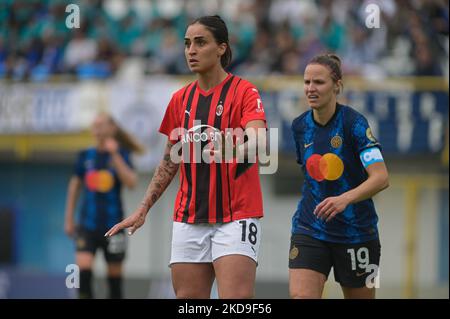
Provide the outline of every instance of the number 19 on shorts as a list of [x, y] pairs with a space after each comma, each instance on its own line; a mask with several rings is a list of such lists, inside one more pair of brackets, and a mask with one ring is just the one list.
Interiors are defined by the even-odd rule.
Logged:
[[366, 247], [360, 247], [357, 249], [352, 248], [347, 250], [347, 252], [350, 256], [351, 270], [356, 272], [356, 277], [361, 275], [357, 272], [359, 269], [363, 270], [363, 274], [368, 272], [365, 282], [367, 288], [379, 288], [380, 284], [379, 282], [380, 278], [379, 268], [378, 265], [370, 263], [369, 253], [369, 249]]

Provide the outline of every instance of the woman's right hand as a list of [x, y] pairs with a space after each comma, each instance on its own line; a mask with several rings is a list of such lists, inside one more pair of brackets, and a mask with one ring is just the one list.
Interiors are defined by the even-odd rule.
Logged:
[[142, 207], [137, 209], [134, 213], [119, 223], [118, 223], [105, 233], [105, 237], [110, 237], [114, 235], [124, 228], [130, 228], [128, 231], [128, 235], [132, 235], [136, 230], [144, 224], [146, 215], [146, 212]]
[[64, 229], [65, 233], [70, 237], [74, 237], [75, 233], [75, 224], [73, 220], [71, 219], [67, 219], [69, 220], [65, 220]]

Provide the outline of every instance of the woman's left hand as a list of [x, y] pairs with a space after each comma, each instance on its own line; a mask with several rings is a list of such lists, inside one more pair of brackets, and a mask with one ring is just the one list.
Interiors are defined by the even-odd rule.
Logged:
[[342, 196], [330, 197], [327, 198], [317, 205], [313, 213], [315, 214], [317, 218], [320, 218], [326, 222], [330, 221], [333, 218], [338, 214], [345, 210], [345, 209], [349, 203], [345, 196], [341, 195]]

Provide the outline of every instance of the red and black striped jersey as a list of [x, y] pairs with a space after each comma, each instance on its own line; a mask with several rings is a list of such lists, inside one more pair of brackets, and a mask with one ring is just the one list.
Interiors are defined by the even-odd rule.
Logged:
[[[261, 188], [259, 178], [258, 163], [217, 162], [207, 163], [202, 160], [194, 162], [185, 160], [180, 163], [180, 185], [174, 207], [174, 220], [179, 222], [192, 223], [223, 223], [246, 218], [263, 217], [263, 208]], [[252, 83], [233, 75], [229, 74], [226, 79], [213, 88], [206, 92], [201, 89], [196, 81], [186, 86], [173, 94], [160, 127], [159, 131], [168, 136], [172, 143], [181, 143], [181, 137], [174, 138], [171, 132], [182, 129], [191, 130], [200, 122], [202, 127], [212, 127], [217, 131], [224, 133], [228, 129], [245, 128], [248, 122], [255, 120], [261, 120], [266, 121], [262, 102], [257, 89]]]

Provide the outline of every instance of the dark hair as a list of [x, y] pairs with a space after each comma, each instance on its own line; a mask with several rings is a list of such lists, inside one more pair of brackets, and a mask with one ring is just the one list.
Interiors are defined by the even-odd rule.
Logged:
[[217, 43], [220, 44], [225, 43], [227, 46], [225, 53], [221, 57], [221, 64], [223, 68], [226, 68], [231, 62], [232, 57], [232, 53], [229, 42], [228, 29], [225, 23], [222, 18], [218, 15], [211, 16], [204, 16], [196, 19], [188, 26], [198, 23], [204, 25], [212, 34]]
[[[318, 55], [312, 58], [308, 64], [318, 64], [327, 67], [330, 71], [333, 82], [336, 83], [340, 80], [342, 80], [341, 60], [340, 59], [337, 55], [333, 54], [321, 54], [323, 55]], [[343, 85], [341, 82], [342, 89], [343, 91]], [[339, 94], [341, 90], [340, 90], [336, 93]]]

